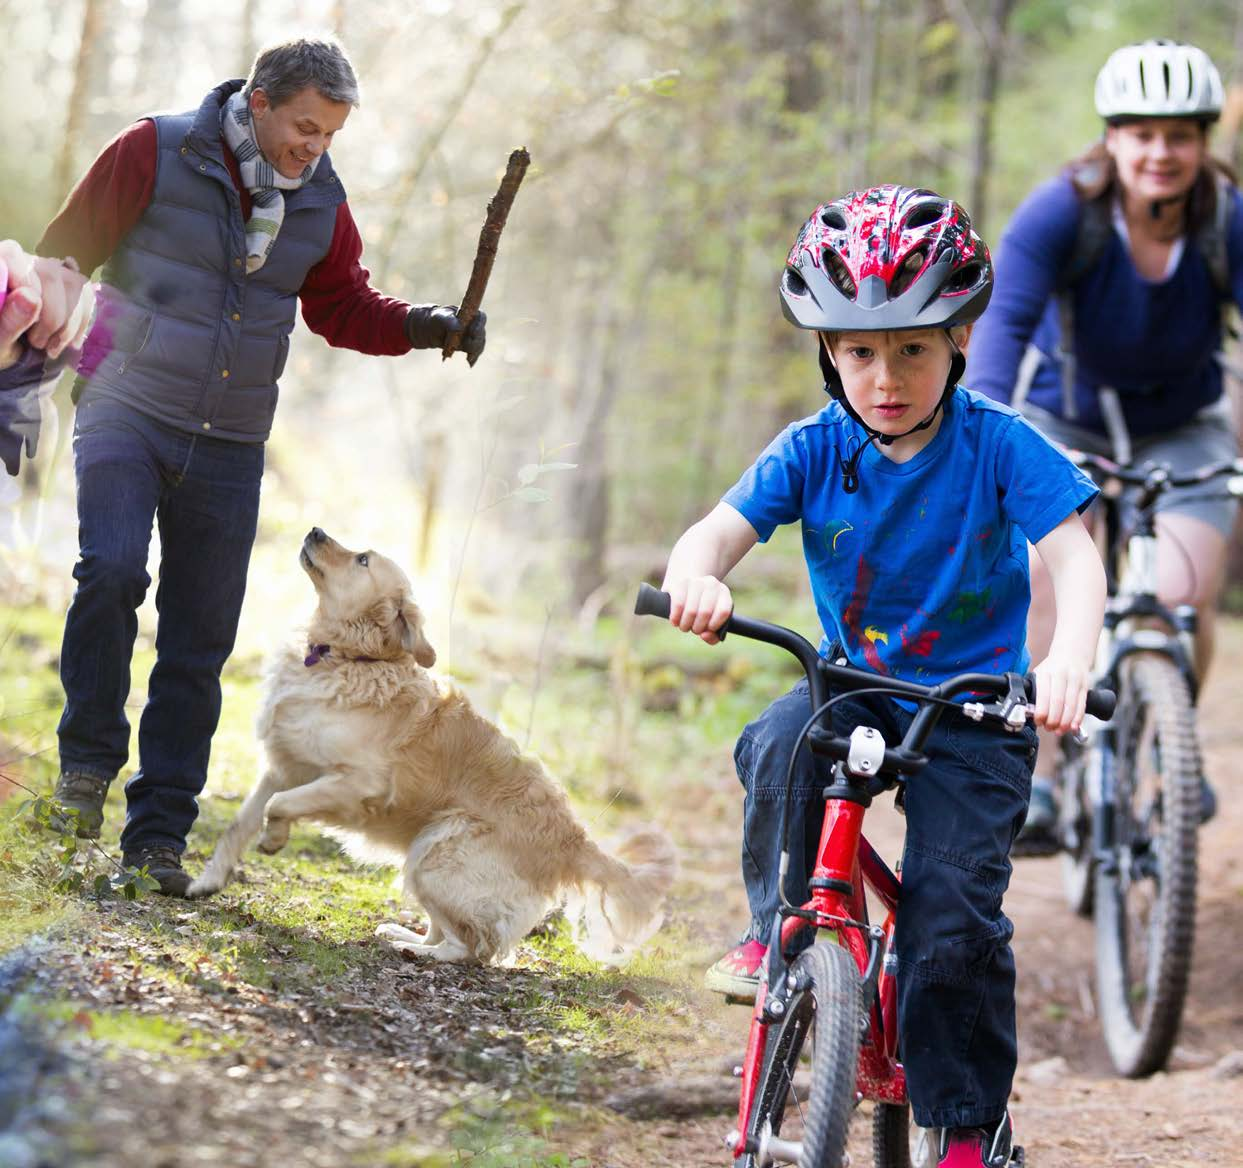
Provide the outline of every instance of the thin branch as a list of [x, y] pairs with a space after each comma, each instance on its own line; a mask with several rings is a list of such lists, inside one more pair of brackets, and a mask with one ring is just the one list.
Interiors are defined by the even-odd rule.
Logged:
[[464, 74], [458, 91], [447, 103], [440, 123], [425, 140], [413, 163], [397, 182], [394, 200], [394, 212], [387, 225], [378, 248], [386, 272], [390, 269], [392, 252], [399, 229], [404, 224], [408, 206], [424, 170], [460, 111], [497, 43], [520, 13], [525, 5], [523, 1], [509, 5], [502, 13], [496, 30], [480, 43], [473, 61]]

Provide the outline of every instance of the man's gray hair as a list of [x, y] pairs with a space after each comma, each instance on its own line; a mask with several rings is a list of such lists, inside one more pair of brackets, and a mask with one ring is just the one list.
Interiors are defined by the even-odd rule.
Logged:
[[332, 36], [310, 38], [306, 37], [271, 44], [260, 50], [256, 57], [243, 91], [247, 98], [256, 89], [263, 89], [273, 107], [279, 106], [310, 85], [325, 99], [357, 107], [360, 103], [359, 86], [352, 66], [341, 44]]

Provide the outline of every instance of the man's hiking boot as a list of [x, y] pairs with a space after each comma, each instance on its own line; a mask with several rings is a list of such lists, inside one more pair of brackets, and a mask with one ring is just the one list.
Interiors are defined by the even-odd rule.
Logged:
[[1046, 856], [1054, 854], [1059, 850], [1058, 825], [1058, 809], [1054, 786], [1050, 780], [1035, 778], [1033, 782], [1027, 817], [1012, 847], [1011, 854], [1016, 857], [1031, 856]]
[[945, 1128], [940, 1130], [938, 1168], [1022, 1168], [1024, 1161], [1023, 1148], [1013, 1146], [1013, 1130], [1008, 1112], [999, 1123], [990, 1128]]
[[139, 869], [146, 867], [150, 876], [158, 882], [160, 893], [167, 896], [184, 898], [192, 881], [190, 875], [182, 868], [180, 854], [173, 847], [157, 845], [134, 852], [125, 852], [122, 861], [124, 867]]
[[735, 1000], [749, 1005], [754, 1003], [759, 983], [760, 969], [766, 953], [766, 946], [756, 940], [747, 940], [733, 948], [708, 969], [705, 975], [705, 985], [710, 990], [722, 993], [731, 1001]]
[[54, 789], [53, 798], [69, 811], [76, 811], [76, 817], [53, 816], [51, 823], [57, 831], [66, 831], [73, 826], [79, 838], [94, 839], [99, 837], [103, 819], [103, 806], [111, 780], [79, 772], [66, 771], [60, 775]]

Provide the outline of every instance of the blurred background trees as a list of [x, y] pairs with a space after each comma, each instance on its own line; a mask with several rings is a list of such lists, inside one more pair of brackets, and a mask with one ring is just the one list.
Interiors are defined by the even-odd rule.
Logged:
[[[7, 115], [0, 141], [0, 229], [32, 246], [63, 195], [108, 138], [144, 112], [193, 107], [223, 77], [244, 75], [259, 44], [308, 29], [329, 28], [343, 37], [361, 79], [364, 101], [332, 148], [380, 289], [416, 301], [453, 302], [464, 289], [482, 216], [512, 147], [527, 145], [534, 161], [511, 215], [488, 294], [489, 350], [475, 370], [422, 353], [395, 361], [333, 351], [299, 326], [270, 449], [259, 567], [248, 609], [255, 633], [270, 630], [270, 598], [304, 604], [293, 556], [301, 534], [312, 522], [403, 557], [432, 596], [544, 624], [552, 610], [589, 617], [628, 596], [638, 577], [659, 571], [673, 538], [711, 505], [783, 423], [821, 405], [812, 341], [782, 320], [774, 287], [787, 247], [814, 204], [853, 186], [889, 180], [929, 186], [967, 202], [990, 243], [1021, 196], [1097, 136], [1091, 82], [1112, 47], [1156, 34], [1192, 40], [1211, 53], [1227, 78], [1240, 79], [1243, 11], [1233, 0], [1203, 0], [1175, 11], [1156, 0], [819, 0], [483, 0], [468, 6], [441, 0], [71, 0], [55, 6], [0, 0], [0, 89]], [[42, 587], [67, 589], [74, 549], [71, 472], [63, 433], [40, 451], [37, 478], [7, 503], [6, 563], [43, 563]], [[1218, 134], [1218, 154], [1236, 155], [1235, 136]]]

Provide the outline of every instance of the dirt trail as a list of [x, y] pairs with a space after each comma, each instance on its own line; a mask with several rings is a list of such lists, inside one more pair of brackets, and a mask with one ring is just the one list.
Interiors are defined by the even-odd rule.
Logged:
[[[1113, 1076], [1094, 1010], [1093, 928], [1065, 907], [1058, 859], [1018, 861], [1005, 906], [1014, 923], [1019, 982], [1020, 1062], [1013, 1109], [1019, 1140], [1027, 1147], [1029, 1168], [1189, 1168], [1202, 1165], [1243, 1165], [1243, 861], [1238, 844], [1243, 835], [1243, 723], [1239, 718], [1238, 694], [1243, 687], [1243, 626], [1224, 629], [1217, 668], [1203, 697], [1201, 738], [1208, 773], [1220, 794], [1221, 813], [1201, 832], [1201, 874], [1195, 966], [1181, 1036], [1167, 1070], [1139, 1083]], [[698, 1168], [729, 1165], [722, 1139], [732, 1126], [732, 1116], [725, 1113], [688, 1120], [612, 1121], [576, 1143], [595, 1165], [653, 1164]], [[709, 1055], [698, 1051], [694, 1062], [668, 1067], [669, 1081], [683, 1073], [702, 1081], [705, 1071], [725, 1071], [745, 1046], [747, 1010], [716, 1008], [704, 995], [703, 1006], [714, 1036]], [[696, 852], [705, 889], [737, 879], [732, 844]], [[722, 948], [730, 941], [730, 927], [742, 918], [741, 897], [731, 894], [725, 906], [719, 898], [697, 905]], [[868, 834], [887, 856], [895, 854], [901, 826], [890, 811], [869, 811]], [[852, 1127], [853, 1164], [871, 1165], [870, 1120], [861, 1114]]]

